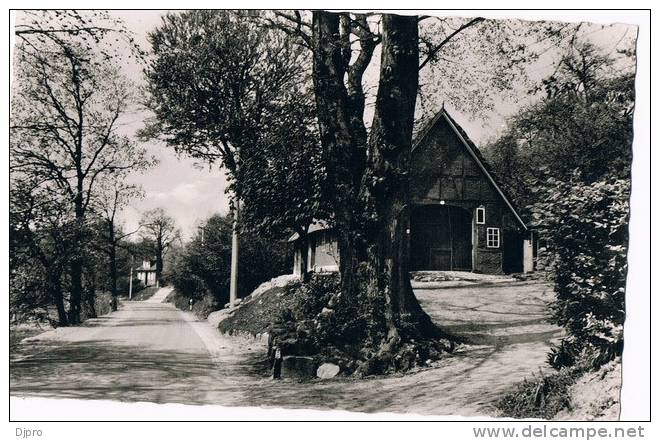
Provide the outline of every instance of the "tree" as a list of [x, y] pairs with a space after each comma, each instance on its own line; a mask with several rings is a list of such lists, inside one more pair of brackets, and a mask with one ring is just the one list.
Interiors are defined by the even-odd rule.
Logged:
[[[241, 186], [242, 204], [242, 229], [261, 237], [276, 238], [284, 238], [290, 236], [292, 231], [298, 234], [303, 255], [301, 261], [305, 267], [307, 260], [307, 235], [309, 226], [316, 220], [328, 218], [328, 211], [322, 194], [325, 171], [322, 160], [318, 134], [314, 129], [314, 112], [308, 108], [291, 103], [293, 107], [287, 111], [287, 116], [271, 121], [267, 136], [262, 136], [259, 143], [242, 150], [241, 167], [237, 176]], [[302, 272], [303, 278], [307, 278], [307, 270], [304, 266]]]
[[[44, 188], [71, 204], [75, 233], [72, 240], [69, 277], [70, 281], [68, 324], [80, 323], [85, 256], [89, 208], [96, 195], [99, 181], [111, 178], [122, 171], [143, 169], [152, 163], [146, 152], [117, 131], [119, 118], [128, 110], [132, 100], [130, 84], [122, 76], [108, 53], [86, 41], [92, 35], [100, 41], [106, 32], [96, 33], [96, 29], [55, 28], [53, 23], [37, 21], [22, 29], [16, 53], [15, 87], [13, 91], [11, 133], [10, 170], [14, 176], [30, 176]], [[84, 22], [74, 14], [74, 19]]]
[[142, 216], [140, 224], [143, 230], [142, 234], [143, 238], [152, 241], [153, 245], [153, 249], [156, 259], [156, 280], [157, 284], [160, 282], [163, 271], [163, 258], [167, 251], [174, 241], [180, 239], [180, 232], [176, 225], [175, 221], [171, 216], [167, 215], [162, 208], [158, 208], [145, 212]]
[[[310, 63], [303, 49], [281, 32], [261, 28], [250, 18], [231, 11], [191, 11], [167, 15], [163, 25], [150, 34], [154, 59], [147, 71], [149, 97], [147, 103], [155, 117], [144, 132], [145, 136], [158, 136], [177, 151], [211, 164], [220, 164], [230, 179], [228, 190], [232, 208], [237, 209], [239, 200], [245, 206], [246, 222], [240, 222], [263, 232], [291, 228], [304, 237], [311, 220], [320, 215], [318, 193], [322, 170], [319, 166], [318, 137], [313, 126], [313, 97], [309, 80]], [[284, 217], [268, 216], [268, 210], [278, 206]], [[291, 191], [281, 191], [287, 178], [293, 178]]]
[[[408, 235], [410, 208], [408, 189], [408, 166], [416, 107], [421, 116], [425, 113], [424, 105], [416, 106], [416, 98], [434, 96], [437, 110], [437, 87], [427, 78], [423, 88], [419, 87], [420, 71], [428, 74], [431, 69], [438, 78], [461, 78], [461, 87], [444, 87], [442, 96], [453, 96], [455, 90], [475, 107], [484, 107], [486, 92], [507, 89], [526, 63], [539, 55], [514, 42], [520, 36], [550, 45], [576, 30], [572, 27], [558, 28], [548, 24], [511, 27], [506, 23], [478, 18], [469, 19], [435, 20], [431, 26], [420, 25], [427, 17], [402, 17], [389, 14], [354, 14], [313, 11], [310, 23], [303, 14], [275, 11], [268, 25], [300, 37], [302, 44], [312, 50], [316, 107], [328, 187], [333, 224], [338, 234], [342, 301], [368, 305], [374, 302], [361, 302], [360, 297], [378, 299], [383, 307], [365, 311], [383, 324], [360, 343], [369, 355], [363, 364], [363, 372], [395, 370], [412, 365], [398, 361], [414, 359], [415, 353], [435, 344], [443, 335], [431, 322], [413, 295], [408, 276]], [[369, 88], [364, 89], [365, 76], [378, 44], [381, 53], [379, 70], [371, 124], [366, 122], [365, 104], [372, 100]], [[464, 61], [466, 53], [473, 57], [473, 66], [481, 68], [467, 76]], [[474, 85], [486, 83], [491, 87], [474, 95]], [[481, 48], [467, 52], [465, 46]]]
[[527, 205], [526, 210], [545, 245], [542, 260], [554, 281], [556, 297], [552, 305], [553, 321], [566, 329], [567, 334], [549, 355], [549, 362], [556, 367], [569, 366], [596, 367], [621, 354], [623, 347], [623, 324], [625, 317], [625, 294], [627, 263], [630, 173], [632, 154], [634, 92], [634, 64], [626, 51], [618, 59], [603, 55], [593, 44], [575, 43], [562, 57], [555, 72], [543, 80], [539, 89], [545, 94], [538, 102], [523, 109], [511, 119], [503, 136], [491, 144], [487, 151], [508, 190]]
[[101, 196], [99, 198], [95, 208], [98, 213], [99, 218], [98, 235], [100, 240], [98, 246], [103, 253], [107, 256], [109, 267], [110, 289], [112, 297], [112, 311], [116, 311], [117, 307], [118, 289], [118, 251], [128, 237], [136, 233], [139, 229], [125, 233], [118, 223], [118, 215], [121, 209], [125, 206], [133, 199], [142, 196], [142, 192], [137, 186], [129, 184], [119, 180], [115, 180], [112, 182], [104, 183]]
[[[485, 153], [503, 185], [523, 209], [546, 198], [542, 190], [549, 178], [565, 181], [595, 182], [607, 177], [629, 179], [632, 156], [632, 133], [634, 101], [634, 62], [625, 54], [618, 59], [604, 56], [590, 43], [576, 43], [561, 57], [554, 73], [543, 80], [535, 90], [544, 94], [537, 102], [522, 109], [510, 119], [503, 134], [485, 148]], [[537, 192], [528, 190], [540, 185]]]
[[[11, 294], [10, 307], [13, 313], [24, 315], [33, 315], [40, 319], [45, 319], [55, 326], [66, 326], [69, 322], [65, 303], [64, 282], [63, 277], [69, 265], [69, 258], [71, 254], [71, 217], [68, 206], [58, 198], [51, 195], [29, 176], [18, 178], [13, 177], [10, 183], [10, 290]], [[50, 318], [49, 311], [54, 306], [57, 312], [57, 319]]]
[[[412, 358], [419, 347], [435, 344], [442, 335], [422, 310], [412, 292], [407, 273], [407, 227], [409, 223], [408, 166], [419, 86], [419, 69], [445, 63], [444, 54], [464, 54], [456, 44], [468, 31], [479, 32], [480, 43], [494, 51], [481, 50], [479, 61], [490, 65], [499, 60], [499, 67], [525, 63], [531, 56], [522, 45], [509, 44], [508, 36], [496, 22], [479, 19], [461, 19], [462, 23], [449, 32], [424, 33], [420, 39], [419, 24], [423, 18], [397, 16], [390, 14], [357, 14], [324, 12], [275, 11], [246, 17], [237, 15], [214, 18], [224, 26], [216, 28], [206, 25], [211, 19], [202, 15], [187, 14], [170, 20], [153, 39], [159, 75], [150, 74], [151, 82], [158, 86], [155, 107], [158, 119], [168, 123], [164, 131], [175, 129], [187, 152], [199, 155], [215, 144], [222, 146], [231, 124], [226, 124], [226, 117], [248, 121], [252, 137], [268, 132], [268, 123], [260, 127], [254, 122], [275, 121], [287, 114], [274, 112], [270, 118], [222, 111], [239, 100], [218, 92], [227, 89], [245, 90], [246, 79], [235, 75], [249, 58], [236, 48], [261, 47], [253, 35], [268, 36], [271, 47], [262, 49], [268, 67], [272, 48], [279, 48], [278, 42], [297, 39], [308, 52], [298, 54], [297, 58], [311, 60], [311, 77], [321, 149], [321, 165], [325, 173], [321, 192], [322, 200], [328, 203], [329, 220], [338, 232], [342, 301], [367, 305], [359, 299], [366, 296], [378, 300], [383, 307], [359, 313], [373, 314], [375, 322], [382, 323], [366, 341], [354, 341], [355, 346], [365, 346], [365, 371], [399, 369], [396, 360]], [[264, 83], [273, 95], [270, 102], [286, 102], [292, 91], [310, 88], [299, 82], [307, 77], [298, 74], [295, 82]], [[495, 88], [506, 89], [512, 76], [497, 75], [508, 72], [502, 68], [483, 73]], [[369, 88], [366, 73], [380, 44], [380, 63], [377, 87]], [[234, 174], [239, 193], [252, 184], [257, 171]], [[245, 149], [250, 145], [277, 147], [277, 143], [259, 142], [240, 143], [237, 137], [228, 144]], [[216, 39], [233, 42], [221, 54], [213, 52], [220, 46], [211, 35], [222, 35], [223, 28], [228, 35]], [[545, 24], [540, 27], [562, 39], [565, 33]], [[248, 96], [257, 98], [264, 89], [255, 85]], [[176, 120], [168, 113], [181, 112]], [[445, 22], [444, 32], [454, 24]], [[366, 122], [372, 108], [373, 120]], [[250, 23], [262, 24], [262, 30]], [[226, 169], [234, 170], [231, 161]]]
[[[370, 340], [377, 342], [373, 355], [365, 366], [366, 371], [376, 370], [383, 371], [395, 368], [395, 355], [403, 351], [402, 357], [407, 359], [416, 352], [405, 344], [415, 339], [433, 339], [441, 335], [421, 308], [413, 294], [407, 270], [409, 214], [410, 206], [407, 178], [418, 83], [419, 56], [417, 18], [384, 14], [382, 18], [382, 42], [379, 83], [372, 126], [369, 135], [362, 121], [363, 103], [350, 97], [362, 95], [360, 65], [348, 66], [342, 55], [351, 29], [348, 16], [319, 11], [313, 13], [313, 37], [314, 76], [318, 120], [329, 182], [335, 191], [331, 203], [335, 217], [334, 223], [338, 236], [342, 299], [346, 302], [357, 302], [358, 297], [363, 296], [381, 299], [385, 310], [368, 312], [381, 315], [384, 327], [375, 331], [378, 335], [370, 336]], [[360, 81], [346, 85], [343, 80], [347, 74], [349, 78], [357, 76]], [[372, 41], [377, 37], [359, 32], [362, 38]]]
[[610, 177], [591, 183], [581, 182], [577, 172], [573, 180], [561, 181], [550, 178], [544, 199], [532, 206], [533, 224], [546, 244], [545, 258], [547, 266], [551, 268], [555, 287], [556, 297], [551, 306], [553, 321], [567, 331], [558, 346], [552, 348], [549, 357], [550, 364], [557, 368], [577, 365], [581, 367], [596, 368], [622, 354], [623, 346], [623, 326], [625, 319], [625, 298], [627, 262], [630, 180]]
[[[172, 266], [166, 270], [167, 277], [179, 294], [187, 299], [191, 298], [196, 302], [203, 300], [217, 309], [223, 307], [229, 300], [232, 221], [231, 217], [217, 214], [212, 216], [201, 225], [193, 239], [174, 253]], [[260, 284], [282, 273], [286, 264], [285, 248], [279, 241], [246, 235], [243, 242], [239, 279], [239, 296], [247, 296]]]

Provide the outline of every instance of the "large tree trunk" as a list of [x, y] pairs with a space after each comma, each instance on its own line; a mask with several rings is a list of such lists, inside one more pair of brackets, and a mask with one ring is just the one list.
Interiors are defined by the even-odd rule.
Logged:
[[[361, 110], [344, 83], [347, 66], [343, 58], [339, 15], [318, 10], [313, 16], [314, 50], [314, 81], [320, 134], [328, 178], [328, 196], [334, 210], [339, 251], [342, 298], [352, 301], [360, 296], [369, 296], [385, 307], [368, 313], [381, 316], [373, 319], [384, 324], [380, 347], [375, 358], [379, 363], [377, 370], [407, 368], [395, 365], [393, 354], [405, 350], [414, 359], [413, 341], [434, 339], [442, 335], [419, 304], [411, 288], [408, 271], [410, 218], [409, 165], [416, 98], [418, 86], [418, 67], [419, 63], [417, 17], [410, 17], [384, 14], [382, 22], [382, 47], [379, 84], [374, 119], [367, 144]], [[365, 371], [374, 371], [370, 366]]]
[[[350, 301], [356, 294], [356, 274], [360, 258], [365, 256], [363, 242], [359, 240], [362, 221], [359, 214], [363, 212], [359, 196], [366, 155], [366, 132], [362, 133], [356, 128], [362, 125], [362, 114], [357, 115], [353, 100], [350, 100], [344, 81], [346, 67], [342, 52], [343, 43], [339, 31], [340, 18], [338, 14], [321, 11], [315, 11], [313, 15], [314, 53], [313, 74], [320, 135], [327, 174], [326, 195], [334, 210], [334, 221], [337, 234], [340, 259], [339, 268], [341, 279], [343, 297]], [[360, 125], [355, 122], [359, 117]]]
[[433, 333], [436, 329], [417, 301], [412, 290], [409, 277], [410, 219], [411, 203], [409, 191], [409, 168], [415, 107], [418, 85], [418, 66], [419, 62], [417, 17], [386, 14], [383, 18], [382, 27], [383, 40], [382, 45], [380, 79], [373, 122], [369, 140], [368, 170], [364, 183], [363, 190], [375, 212], [375, 216], [371, 216], [368, 231], [368, 262], [371, 269], [370, 273], [377, 275], [375, 290], [385, 297], [386, 315], [390, 337], [397, 336], [398, 329], [405, 328], [407, 333], [416, 338]]

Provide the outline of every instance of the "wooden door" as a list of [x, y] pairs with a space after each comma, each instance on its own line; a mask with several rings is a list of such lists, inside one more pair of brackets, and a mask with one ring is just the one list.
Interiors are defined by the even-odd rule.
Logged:
[[414, 210], [411, 222], [411, 269], [416, 270], [472, 270], [472, 221], [470, 213], [460, 208], [444, 205], [418, 207]]

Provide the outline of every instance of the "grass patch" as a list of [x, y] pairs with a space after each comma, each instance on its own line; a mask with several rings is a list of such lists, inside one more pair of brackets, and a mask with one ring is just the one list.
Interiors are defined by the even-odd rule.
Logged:
[[495, 404], [502, 416], [522, 419], [531, 418], [553, 419], [561, 410], [571, 409], [571, 400], [569, 388], [573, 385], [584, 372], [581, 368], [574, 367], [570, 368], [562, 368], [559, 372], [523, 380], [514, 390], [503, 397]]

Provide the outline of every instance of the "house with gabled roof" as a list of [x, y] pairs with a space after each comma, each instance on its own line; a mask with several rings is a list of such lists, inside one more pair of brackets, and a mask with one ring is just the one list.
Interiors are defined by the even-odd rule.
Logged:
[[[411, 158], [411, 196], [414, 206], [411, 214], [410, 271], [467, 271], [491, 274], [530, 272], [534, 269], [534, 252], [533, 235], [519, 214], [514, 203], [502, 189], [478, 148], [444, 107], [421, 129], [414, 143]], [[336, 271], [338, 267], [338, 253], [332, 230], [326, 223], [320, 222], [312, 227], [308, 236], [307, 268], [313, 271]], [[294, 275], [302, 271], [301, 257], [303, 253], [298, 248], [294, 265]], [[294, 235], [290, 240], [299, 246], [302, 242]]]

